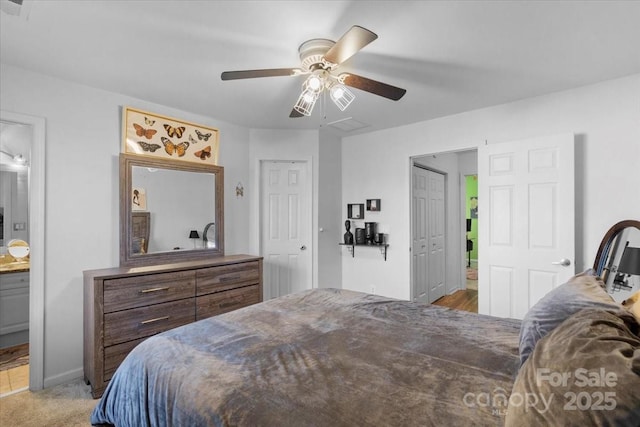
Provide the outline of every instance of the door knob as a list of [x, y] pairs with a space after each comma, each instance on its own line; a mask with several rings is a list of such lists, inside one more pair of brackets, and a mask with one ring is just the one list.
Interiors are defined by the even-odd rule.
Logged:
[[564, 267], [571, 265], [571, 261], [568, 259], [564, 258], [559, 261], [552, 262], [553, 265], [557, 265], [566, 266]]
[[300, 248], [300, 250], [306, 250], [307, 249], [306, 245], [302, 245]]

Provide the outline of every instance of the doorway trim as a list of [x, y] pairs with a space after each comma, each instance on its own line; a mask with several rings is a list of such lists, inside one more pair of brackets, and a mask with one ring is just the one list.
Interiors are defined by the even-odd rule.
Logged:
[[41, 390], [44, 386], [44, 296], [45, 246], [45, 136], [46, 125], [45, 118], [16, 113], [0, 109], [0, 120], [10, 122], [32, 126], [31, 155], [29, 173], [29, 237], [31, 250], [29, 279], [30, 283], [29, 304], [29, 390]]
[[[449, 250], [447, 244], [448, 222], [448, 207], [447, 200], [450, 196], [447, 190], [448, 186], [449, 174], [431, 166], [424, 165], [416, 162], [416, 158], [412, 158], [412, 167], [410, 191], [410, 227], [411, 243], [410, 272], [411, 288], [410, 297], [412, 301], [417, 301], [418, 295], [415, 279], [414, 250], [415, 233], [414, 220], [415, 207], [414, 204], [414, 189], [413, 180], [415, 171], [414, 168], [420, 169], [428, 173], [442, 176], [443, 182], [443, 229], [444, 237], [442, 243], [444, 247], [443, 262], [442, 271], [444, 291], [443, 296], [447, 295], [447, 255]], [[427, 303], [433, 303], [435, 299], [432, 300], [431, 285], [427, 277]], [[427, 202], [426, 213], [429, 215], [433, 213], [431, 207]], [[427, 264], [430, 264], [431, 251], [427, 248]], [[427, 241], [432, 231], [429, 225], [427, 225]], [[427, 194], [432, 190], [427, 189]], [[428, 179], [428, 185], [432, 181]]]
[[[466, 259], [464, 250], [466, 246], [466, 233], [453, 234], [451, 229], [447, 229], [447, 233], [457, 240], [448, 245], [449, 239], [445, 245], [446, 249], [445, 256], [447, 260], [445, 264], [446, 271], [445, 281], [450, 284], [455, 280], [460, 284], [458, 289], [464, 289], [466, 285]], [[444, 150], [411, 155], [408, 159], [409, 204], [408, 208], [409, 214], [409, 227], [410, 241], [413, 236], [413, 212], [412, 173], [414, 164], [421, 158], [453, 154], [458, 155], [478, 151], [478, 145], [450, 150]], [[456, 186], [458, 195], [450, 194], [448, 181], [445, 181], [445, 210], [447, 217], [447, 224], [459, 224], [455, 229], [464, 230], [466, 226], [465, 219], [463, 212], [464, 207], [459, 204], [463, 202], [460, 182]], [[424, 163], [422, 167], [445, 175], [447, 179], [460, 181], [465, 172], [459, 169], [456, 174], [443, 170], [437, 166]], [[410, 242], [409, 246], [410, 298], [414, 300], [413, 278], [414, 274], [413, 257]], [[458, 258], [459, 267], [449, 275], [449, 267], [446, 263], [451, 262], [453, 257]], [[449, 210], [449, 200], [456, 200], [457, 208]], [[446, 287], [445, 296], [453, 291]], [[476, 170], [477, 175], [477, 162], [475, 163]]]

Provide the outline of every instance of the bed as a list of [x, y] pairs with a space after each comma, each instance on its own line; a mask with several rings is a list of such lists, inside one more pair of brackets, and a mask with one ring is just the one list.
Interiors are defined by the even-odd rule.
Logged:
[[[637, 425], [640, 418], [640, 343], [638, 323], [608, 297], [597, 278], [580, 276], [555, 290], [522, 320], [498, 318], [338, 289], [320, 289], [289, 295], [187, 325], [153, 336], [136, 347], [121, 364], [91, 416], [92, 425], [139, 426], [333, 426], [584, 425]], [[543, 389], [550, 384], [535, 380], [541, 363], [553, 372], [572, 372], [576, 365], [616, 370], [615, 407], [607, 411], [585, 410], [566, 411], [560, 398], [542, 409], [529, 402], [531, 389], [541, 397], [557, 394], [561, 389]], [[578, 391], [592, 393], [606, 391], [603, 387], [583, 387]], [[580, 331], [593, 331], [592, 324], [600, 325], [594, 336], [582, 337]], [[613, 331], [615, 350], [611, 350], [611, 340], [600, 341], [602, 335], [610, 338]], [[573, 335], [584, 340], [572, 344]], [[602, 315], [610, 322], [602, 327]], [[563, 354], [571, 347], [571, 358]]]

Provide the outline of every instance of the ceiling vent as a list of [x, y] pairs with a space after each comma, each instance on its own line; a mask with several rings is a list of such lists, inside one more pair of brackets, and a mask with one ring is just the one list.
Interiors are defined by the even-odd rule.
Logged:
[[332, 127], [341, 131], [346, 132], [350, 132], [368, 127], [370, 125], [360, 122], [350, 117], [348, 118], [339, 120], [328, 123], [327, 126]]

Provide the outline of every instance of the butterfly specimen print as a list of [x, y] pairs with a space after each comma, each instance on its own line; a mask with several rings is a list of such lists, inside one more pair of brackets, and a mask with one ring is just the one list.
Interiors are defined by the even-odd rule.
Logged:
[[211, 146], [208, 146], [203, 149], [194, 153], [194, 155], [204, 161], [207, 158], [211, 156]]
[[143, 136], [148, 139], [151, 139], [156, 132], [157, 134], [157, 131], [152, 129], [146, 129], [144, 128], [140, 125], [136, 123], [132, 123], [136, 131], [136, 135], [139, 136]]
[[175, 128], [167, 124], [164, 124], [164, 128], [166, 131], [168, 136], [170, 137], [174, 137], [181, 138], [186, 128], [183, 126]]
[[184, 141], [178, 144], [174, 144], [172, 141], [165, 137], [161, 137], [161, 140], [164, 145], [165, 150], [167, 154], [171, 156], [175, 153], [180, 157], [182, 157], [186, 154], [186, 150], [187, 150], [190, 144], [188, 142]]
[[194, 144], [198, 142], [197, 140], [192, 137], [192, 135], [189, 135], [189, 142]]
[[146, 117], [145, 118], [145, 124], [149, 126], [153, 126], [155, 124], [155, 120], [152, 120]]
[[162, 147], [161, 146], [157, 144], [148, 143], [143, 141], [137, 141], [137, 142], [143, 150], [148, 152], [149, 151], [153, 153], [154, 152], [158, 149]]
[[200, 132], [200, 131], [196, 129], [195, 131], [199, 140], [203, 140], [206, 142], [212, 134], [210, 133], [204, 134]]

